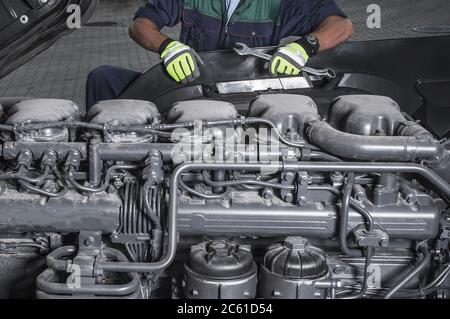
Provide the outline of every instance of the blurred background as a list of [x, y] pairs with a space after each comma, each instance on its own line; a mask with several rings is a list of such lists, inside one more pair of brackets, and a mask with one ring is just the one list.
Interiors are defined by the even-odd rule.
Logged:
[[[105, 64], [115, 65], [140, 71], [145, 71], [155, 64], [159, 62], [158, 56], [141, 48], [128, 37], [128, 26], [137, 8], [145, 3], [145, 0], [100, 0], [99, 6], [90, 20], [80, 29], [60, 39], [55, 45], [0, 81], [0, 96], [24, 96], [52, 98], [62, 98], [72, 100], [83, 106], [85, 97], [85, 83], [88, 72], [98, 66]], [[414, 27], [434, 25], [450, 25], [450, 0], [335, 0], [338, 4], [354, 23], [356, 32], [350, 41], [359, 41], [406, 37], [429, 36], [433, 34], [412, 31]], [[368, 4], [377, 4], [382, 8], [381, 29], [369, 29], [366, 22], [369, 15], [366, 11]], [[180, 27], [163, 30], [170, 37], [177, 38]]]

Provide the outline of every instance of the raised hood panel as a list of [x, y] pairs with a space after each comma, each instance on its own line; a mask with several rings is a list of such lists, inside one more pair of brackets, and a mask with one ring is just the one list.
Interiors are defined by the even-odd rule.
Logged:
[[69, 29], [67, 25], [67, 20], [72, 12], [67, 12], [68, 6], [74, 4], [79, 5], [81, 10], [81, 16], [83, 22], [90, 18], [96, 7], [99, 0], [0, 0], [0, 78], [4, 77], [25, 63], [29, 60], [54, 44], [59, 37], [77, 29]]

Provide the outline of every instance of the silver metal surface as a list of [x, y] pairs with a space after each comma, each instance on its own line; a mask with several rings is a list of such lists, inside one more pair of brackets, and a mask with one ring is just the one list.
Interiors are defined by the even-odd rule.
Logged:
[[329, 68], [325, 69], [316, 69], [308, 67], [303, 67], [301, 72], [305, 72], [312, 75], [323, 76], [324, 76], [331, 79], [336, 78], [336, 74], [335, 71]]
[[310, 82], [304, 77], [289, 77], [285, 78], [280, 78], [264, 79], [244, 81], [240, 81], [226, 82], [216, 83], [219, 94], [246, 93], [271, 90], [287, 90], [307, 88], [311, 88], [312, 86]]

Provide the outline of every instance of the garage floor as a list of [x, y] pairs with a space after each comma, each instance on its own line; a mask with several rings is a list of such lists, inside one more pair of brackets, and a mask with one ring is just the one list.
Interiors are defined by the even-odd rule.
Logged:
[[[0, 96], [25, 96], [63, 98], [73, 100], [84, 106], [84, 94], [85, 80], [89, 71], [97, 66], [104, 64], [116, 65], [137, 70], [143, 71], [159, 61], [158, 56], [141, 48], [128, 37], [128, 25], [137, 7], [146, 2], [142, 0], [101, 0], [100, 4], [89, 23], [80, 29], [61, 39], [52, 47], [19, 69], [0, 81]], [[381, 29], [369, 29], [366, 24], [368, 15], [367, 8], [374, 0], [335, 0], [354, 22], [356, 29], [352, 41], [406, 37], [429, 36], [425, 34], [413, 32], [411, 27], [426, 25], [450, 25], [450, 0], [376, 0], [382, 11]], [[177, 37], [178, 28], [164, 30], [170, 37]]]

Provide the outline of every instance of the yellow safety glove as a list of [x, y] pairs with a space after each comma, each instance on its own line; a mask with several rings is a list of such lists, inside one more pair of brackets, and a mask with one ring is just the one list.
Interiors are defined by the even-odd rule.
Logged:
[[318, 38], [314, 35], [310, 34], [294, 42], [288, 44], [277, 49], [270, 62], [269, 70], [273, 75], [277, 74], [284, 75], [298, 75], [311, 57], [317, 54], [320, 47]]
[[273, 56], [270, 62], [270, 71], [273, 75], [277, 74], [284, 75], [298, 75], [306, 64], [309, 58], [309, 56], [306, 52], [304, 48], [300, 45], [296, 43], [292, 43], [279, 48]]
[[164, 42], [160, 51], [160, 55], [168, 74], [178, 83], [187, 83], [193, 81], [200, 76], [200, 73], [197, 61], [203, 64], [200, 57], [198, 55], [193, 49], [186, 45], [177, 41], [173, 40]]

